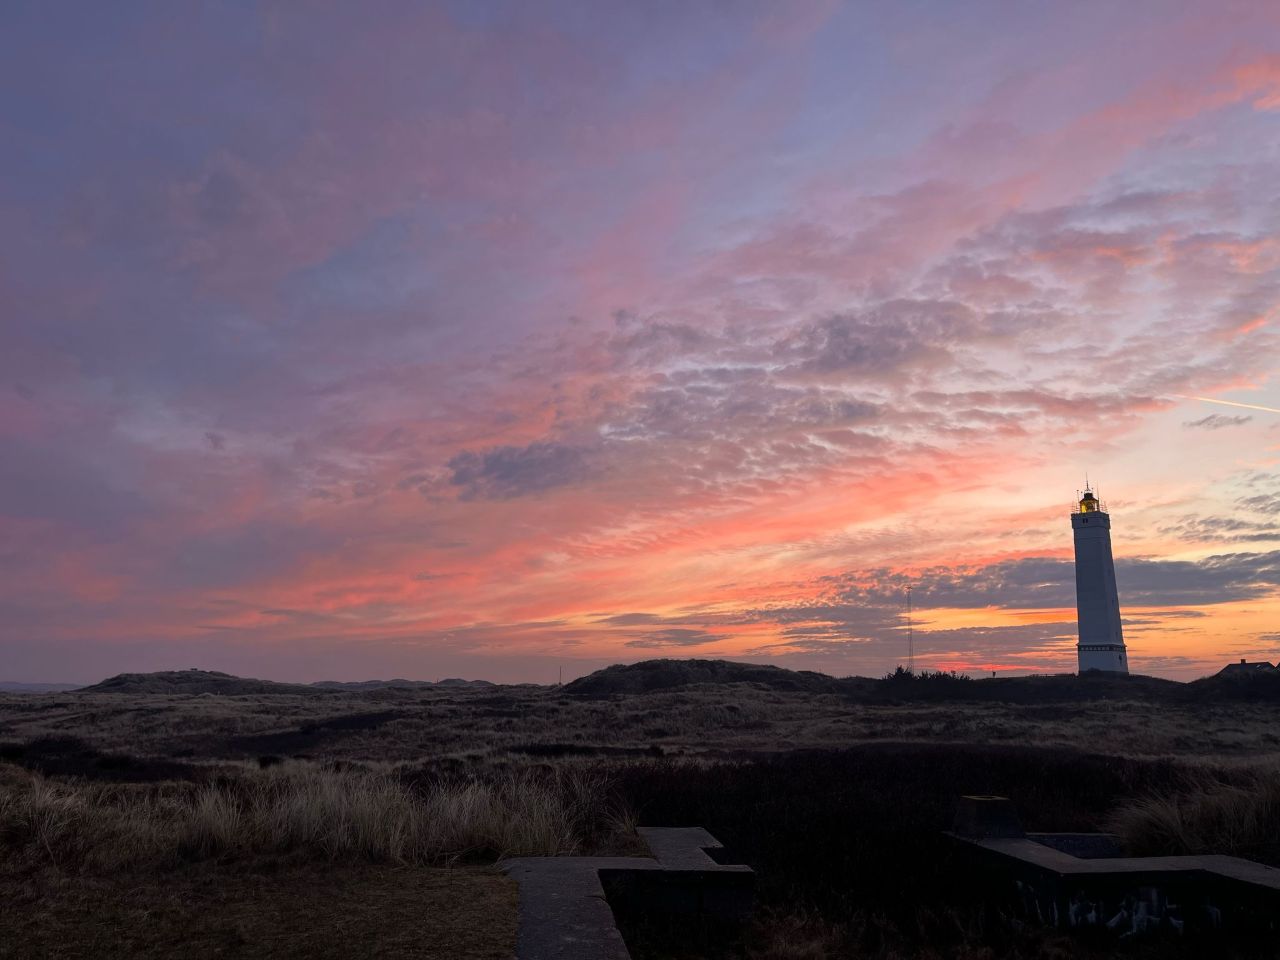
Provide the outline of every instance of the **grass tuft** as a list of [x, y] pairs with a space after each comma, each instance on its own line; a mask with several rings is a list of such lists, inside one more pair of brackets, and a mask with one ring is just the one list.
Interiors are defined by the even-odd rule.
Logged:
[[1170, 793], [1143, 797], [1119, 807], [1110, 819], [1109, 828], [1120, 837], [1132, 855], [1228, 854], [1275, 863], [1280, 856], [1280, 767], [1271, 766], [1240, 772], [1228, 782], [1207, 772], [1189, 780], [1186, 788]]

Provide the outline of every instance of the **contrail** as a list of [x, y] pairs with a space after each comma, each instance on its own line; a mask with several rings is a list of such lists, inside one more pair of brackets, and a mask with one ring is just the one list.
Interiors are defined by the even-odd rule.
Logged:
[[1255, 410], [1277, 414], [1280, 414], [1280, 409], [1266, 406], [1197, 396], [1172, 395], [1180, 399], [1192, 400], [1235, 407]]

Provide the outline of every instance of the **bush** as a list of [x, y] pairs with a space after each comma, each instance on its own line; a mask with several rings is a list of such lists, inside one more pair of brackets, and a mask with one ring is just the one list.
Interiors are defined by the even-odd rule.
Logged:
[[956, 671], [946, 671], [938, 670], [934, 671], [924, 670], [914, 672], [898, 664], [895, 670], [885, 675], [882, 680], [889, 683], [945, 683], [967, 681], [972, 679], [969, 675], [960, 673]]

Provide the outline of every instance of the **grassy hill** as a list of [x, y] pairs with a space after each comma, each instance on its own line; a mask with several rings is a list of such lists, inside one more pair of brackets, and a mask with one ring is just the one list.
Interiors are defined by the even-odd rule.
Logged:
[[1220, 700], [1257, 700], [1280, 701], [1280, 670], [1248, 674], [1231, 674], [1221, 673], [1186, 684], [1189, 694], [1194, 698], [1205, 701]]
[[403, 690], [446, 688], [480, 688], [497, 686], [494, 682], [483, 680], [468, 680], [457, 678], [447, 678], [437, 681], [418, 681], [397, 678], [389, 680], [347, 681], [317, 681], [310, 686], [322, 689], [355, 692], [390, 689], [405, 689]]
[[[851, 677], [839, 678], [811, 671], [797, 671], [771, 665], [712, 659], [655, 659], [604, 668], [566, 684], [561, 692], [578, 698], [593, 699], [652, 694], [700, 687], [742, 684], [779, 692], [840, 695], [858, 703], [947, 702], [995, 702], [1012, 704], [1075, 703], [1110, 700], [1205, 703], [1247, 700], [1280, 701], [1280, 671], [1233, 675], [1219, 674], [1187, 683], [1143, 675], [1067, 674], [973, 679], [959, 674], [924, 671], [913, 676], [901, 670], [882, 678]], [[192, 669], [149, 673], [124, 673], [79, 690], [93, 693], [199, 695], [313, 695], [329, 693], [374, 694], [450, 689], [461, 690], [499, 689], [499, 685], [484, 680], [444, 679], [437, 682], [401, 679], [358, 681], [324, 681], [302, 684], [243, 678], [221, 672]], [[62, 685], [29, 685], [51, 691], [72, 689]]]
[[124, 673], [83, 688], [78, 692], [126, 694], [189, 694], [242, 695], [269, 694], [320, 695], [324, 690], [309, 685], [283, 683], [272, 681], [242, 678], [221, 672], [190, 669], [147, 673]]
[[592, 699], [650, 694], [708, 685], [746, 684], [777, 691], [839, 694], [859, 703], [944, 702], [995, 702], [1011, 704], [1080, 703], [1097, 701], [1208, 702], [1239, 700], [1280, 700], [1280, 672], [1237, 676], [1216, 675], [1188, 683], [1137, 674], [1124, 675], [1103, 673], [1043, 675], [973, 679], [960, 674], [923, 671], [914, 676], [901, 670], [882, 678], [851, 677], [839, 678], [808, 671], [795, 671], [775, 666], [719, 660], [658, 659], [610, 666], [565, 685], [564, 694]]
[[649, 693], [706, 684], [749, 683], [775, 690], [827, 693], [838, 692], [844, 682], [824, 674], [806, 671], [794, 671], [774, 666], [718, 660], [692, 659], [656, 659], [630, 664], [617, 664], [595, 672], [565, 685], [564, 692], [572, 695], [597, 698], [618, 695]]
[[329, 693], [377, 693], [383, 691], [409, 691], [421, 689], [477, 689], [497, 686], [489, 681], [451, 678], [438, 681], [416, 681], [404, 679], [357, 681], [321, 681], [310, 684], [289, 683], [240, 677], [216, 671], [189, 669], [146, 673], [123, 673], [87, 687], [62, 686], [48, 688], [90, 693], [195, 695], [206, 694], [234, 696], [247, 695], [313, 695]]

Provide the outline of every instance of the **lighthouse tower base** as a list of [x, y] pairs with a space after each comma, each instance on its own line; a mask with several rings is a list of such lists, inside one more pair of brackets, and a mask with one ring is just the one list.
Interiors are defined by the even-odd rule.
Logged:
[[1125, 674], [1129, 673], [1125, 645], [1109, 643], [1080, 643], [1078, 647], [1078, 669], [1081, 674], [1091, 671]]

